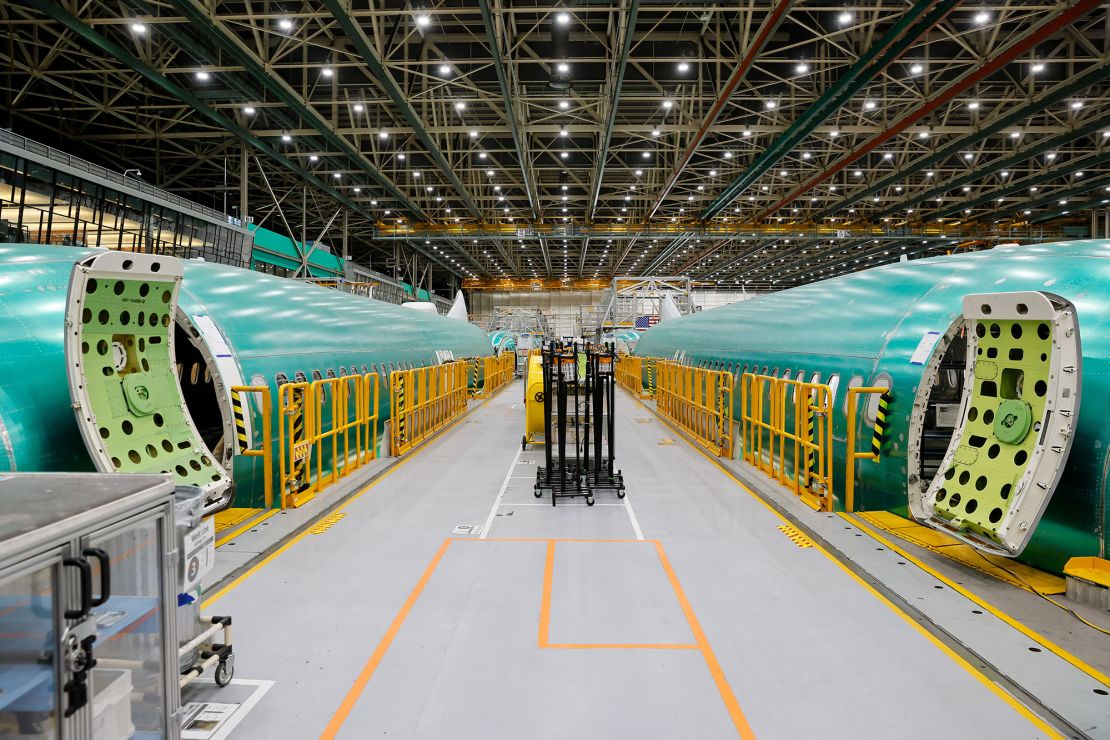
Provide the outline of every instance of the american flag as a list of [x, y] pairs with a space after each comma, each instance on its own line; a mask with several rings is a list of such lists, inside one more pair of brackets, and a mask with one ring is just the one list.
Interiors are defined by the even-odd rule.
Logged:
[[659, 315], [644, 315], [636, 318], [634, 328], [638, 330], [645, 330], [653, 326], [659, 322]]

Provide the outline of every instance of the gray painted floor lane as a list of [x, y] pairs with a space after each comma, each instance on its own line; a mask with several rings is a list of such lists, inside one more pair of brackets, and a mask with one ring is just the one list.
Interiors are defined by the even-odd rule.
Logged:
[[[754, 735], [763, 738], [1042, 737], [1037, 728], [845, 571], [814, 548], [799, 548], [778, 529], [783, 522], [640, 406], [619, 393], [618, 460], [629, 483], [628, 501], [649, 542], [637, 542], [631, 512], [610, 493], [601, 493], [595, 507], [531, 496], [538, 450], [518, 454], [523, 418], [518, 386], [512, 386], [345, 507], [345, 517], [322, 535], [307, 535], [245, 579], [215, 606], [236, 619], [237, 675], [276, 680], [274, 687], [234, 734], [246, 738], [308, 738], [320, 736], [424, 575], [431, 573], [345, 718], [340, 737], [495, 738], [728, 738], [739, 734], [703, 650], [683, 647], [699, 639], [680, 602], [680, 590]], [[452, 540], [431, 570], [430, 566], [455, 524], [482, 524], [490, 519], [489, 540]], [[548, 647], [540, 647], [549, 547]], [[614, 643], [683, 646], [676, 649], [602, 647]], [[547, 542], [551, 537], [619, 542]], [[673, 584], [659, 551], [673, 567]]]

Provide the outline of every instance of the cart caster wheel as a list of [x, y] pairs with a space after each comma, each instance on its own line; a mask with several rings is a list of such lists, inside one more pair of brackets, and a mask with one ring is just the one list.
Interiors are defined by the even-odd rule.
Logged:
[[534, 497], [537, 498], [541, 498], [542, 496], [542, 491], [540, 490], [534, 490]]
[[221, 687], [227, 686], [231, 681], [234, 675], [234, 668], [225, 661], [218, 663], [214, 676], [215, 683]]
[[594, 505], [595, 501], [593, 497], [588, 497], [587, 496], [586, 501], [587, 506], [591, 506], [592, 507]]
[[522, 451], [526, 451], [528, 443], [526, 435], [522, 437], [521, 443], [521, 447]]
[[620, 499], [624, 499], [626, 495], [625, 491], [622, 490], [617, 492], [617, 497]]

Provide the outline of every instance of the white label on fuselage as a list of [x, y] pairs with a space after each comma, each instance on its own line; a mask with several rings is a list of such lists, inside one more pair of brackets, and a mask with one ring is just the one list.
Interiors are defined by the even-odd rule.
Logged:
[[929, 359], [941, 333], [937, 331], [929, 331], [924, 334], [916, 348], [910, 360], [910, 364], [915, 365], [923, 365]]

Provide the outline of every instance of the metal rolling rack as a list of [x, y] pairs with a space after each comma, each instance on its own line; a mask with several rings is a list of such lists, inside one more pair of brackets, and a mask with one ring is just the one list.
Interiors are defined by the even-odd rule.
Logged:
[[[614, 469], [614, 422], [615, 386], [614, 382], [615, 348], [611, 345], [599, 347], [584, 344], [551, 342], [543, 348], [545, 451], [545, 465], [538, 468], [534, 494], [539, 499], [547, 489], [551, 492], [553, 507], [560, 498], [584, 497], [588, 506], [594, 505], [594, 490], [613, 490], [623, 499], [625, 486], [621, 472]], [[579, 371], [580, 357], [584, 360], [581, 375]]]

